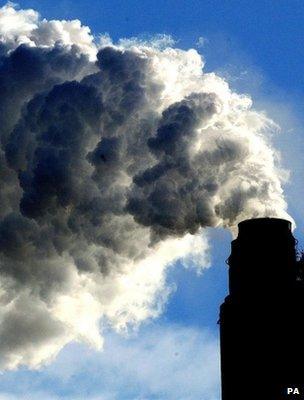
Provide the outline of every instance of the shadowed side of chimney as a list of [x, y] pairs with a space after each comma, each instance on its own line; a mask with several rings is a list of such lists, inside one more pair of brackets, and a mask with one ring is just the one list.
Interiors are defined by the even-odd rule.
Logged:
[[291, 223], [285, 220], [272, 218], [251, 219], [240, 223], [238, 237], [232, 243], [231, 255], [228, 260], [229, 268], [229, 294], [222, 305], [220, 313], [222, 392], [222, 400], [251, 399], [278, 400], [292, 398], [287, 392], [288, 387], [297, 385], [300, 387], [304, 382], [304, 332], [302, 320], [304, 309], [304, 295], [302, 283], [298, 281], [295, 245], [296, 243], [291, 231]]

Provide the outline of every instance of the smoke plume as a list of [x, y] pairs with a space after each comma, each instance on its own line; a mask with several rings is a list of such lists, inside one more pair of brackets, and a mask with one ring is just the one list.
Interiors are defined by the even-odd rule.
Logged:
[[167, 36], [148, 41], [122, 40], [114, 45], [107, 36], [97, 43], [88, 28], [81, 25], [80, 21], [43, 21], [34, 10], [19, 10], [9, 4], [0, 9], [0, 122], [1, 130], [0, 179], [0, 367], [10, 369], [23, 365], [35, 368], [52, 359], [62, 347], [71, 341], [83, 341], [98, 348], [102, 347], [102, 330], [105, 325], [121, 331], [159, 314], [170, 292], [166, 282], [167, 267], [177, 259], [206, 267], [208, 246], [204, 228], [221, 226], [233, 229], [241, 219], [262, 216], [287, 216], [281, 185], [284, 173], [277, 167], [277, 153], [271, 146], [269, 134], [275, 126], [263, 113], [253, 110], [250, 98], [233, 92], [225, 81], [214, 73], [204, 73], [202, 57], [193, 49], [187, 51], [176, 48]]

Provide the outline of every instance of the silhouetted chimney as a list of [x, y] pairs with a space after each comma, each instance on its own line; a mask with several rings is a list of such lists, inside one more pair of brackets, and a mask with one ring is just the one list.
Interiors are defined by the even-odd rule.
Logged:
[[[237, 239], [232, 242], [232, 251], [228, 260], [229, 268], [229, 294], [222, 305], [220, 311], [221, 355], [222, 389], [222, 400], [275, 400], [299, 398], [304, 399], [304, 330], [303, 326], [304, 298], [303, 282], [299, 278], [295, 246], [296, 242], [291, 231], [291, 223], [285, 220], [272, 218], [261, 218], [241, 222]], [[301, 397], [294, 388], [298, 388]]]

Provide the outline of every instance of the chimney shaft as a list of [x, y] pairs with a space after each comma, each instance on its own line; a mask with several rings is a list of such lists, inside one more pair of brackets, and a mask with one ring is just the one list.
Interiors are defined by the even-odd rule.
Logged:
[[301, 316], [304, 305], [304, 292], [302, 282], [297, 281], [297, 268], [295, 246], [296, 242], [291, 232], [291, 223], [282, 219], [268, 218], [246, 220], [239, 224], [239, 233], [237, 239], [232, 242], [232, 251], [228, 260], [229, 268], [229, 294], [221, 307], [220, 314], [222, 390], [222, 400], [250, 399], [259, 400], [278, 400], [292, 398], [287, 389], [291, 387], [300, 387], [304, 399], [304, 388], [300, 386], [304, 381], [304, 367], [300, 365], [304, 357], [304, 331]]

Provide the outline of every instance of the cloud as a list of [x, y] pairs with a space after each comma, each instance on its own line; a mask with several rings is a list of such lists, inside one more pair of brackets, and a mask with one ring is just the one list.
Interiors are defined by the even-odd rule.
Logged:
[[202, 36], [200, 36], [197, 41], [196, 43], [196, 47], [200, 48], [205, 46], [209, 41], [208, 39]]
[[174, 47], [168, 37], [147, 41], [133, 39], [97, 46], [89, 29], [77, 21], [45, 21], [34, 10], [18, 10], [9, 4], [0, 10], [0, 89], [2, 94], [0, 104], [1, 143], [0, 162], [0, 275], [0, 368], [12, 369], [25, 365], [35, 369], [54, 358], [61, 348], [72, 341], [84, 342], [100, 349], [103, 345], [102, 329], [107, 325], [120, 332], [161, 314], [171, 290], [166, 281], [167, 270], [177, 259], [187, 265], [195, 260], [198, 269], [208, 266], [208, 239], [203, 228], [221, 226], [233, 230], [241, 219], [262, 216], [287, 216], [277, 152], [272, 147], [269, 134], [276, 126], [264, 113], [255, 111], [250, 98], [233, 92], [225, 81], [213, 73], [204, 73], [202, 57], [193, 49], [186, 51]]
[[[58, 399], [62, 398], [71, 399], [105, 400], [126, 399], [189, 400], [201, 398], [208, 400], [219, 400], [219, 355], [218, 340], [216, 336], [207, 330], [176, 325], [160, 325], [150, 324], [131, 336], [125, 337], [113, 334], [106, 334], [106, 344], [103, 352], [98, 355], [84, 346], [74, 345], [68, 347], [62, 352], [54, 363], [38, 372], [17, 372], [6, 375], [0, 387], [0, 395], [6, 391], [5, 399], [10, 400], [17, 398], [26, 399], [23, 394], [28, 393], [29, 398], [36, 399], [39, 395], [44, 399]], [[19, 382], [12, 388], [8, 389], [11, 381]], [[32, 374], [36, 375], [33, 383]]]

